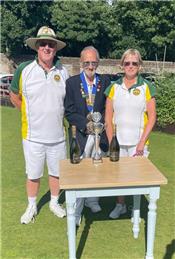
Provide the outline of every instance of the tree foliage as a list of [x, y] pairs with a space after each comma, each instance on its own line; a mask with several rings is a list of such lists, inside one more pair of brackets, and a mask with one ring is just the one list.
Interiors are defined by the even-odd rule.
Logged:
[[116, 0], [110, 1], [112, 4], [105, 0], [98, 0], [94, 1], [86, 0], [78, 1], [80, 0], [61, 0], [57, 1], [1, 1], [1, 12], [2, 16], [1, 23], [1, 45], [3, 52], [8, 52], [13, 54], [30, 52], [26, 49], [23, 43], [26, 38], [36, 34], [40, 26], [46, 25], [50, 26], [57, 32], [57, 36], [66, 42], [67, 46], [60, 54], [68, 56], [78, 56], [84, 46], [93, 45], [99, 50], [101, 57], [112, 58], [120, 58], [123, 52], [128, 48], [137, 48], [141, 53], [144, 59], [155, 60], [155, 54], [157, 54], [159, 61], [163, 59], [165, 47], [167, 51], [166, 56], [166, 60], [175, 61], [175, 54], [174, 50], [175, 46], [175, 1], [120, 1]]
[[145, 59], [155, 59], [155, 54], [157, 54], [159, 58], [163, 59], [163, 57], [165, 46], [167, 46], [167, 59], [171, 60], [175, 58], [175, 53], [173, 50], [175, 46], [175, 15], [174, 17], [175, 9], [175, 1], [114, 1], [112, 8], [113, 16], [117, 16], [119, 25], [122, 27], [123, 37], [120, 41], [115, 43], [116, 45], [113, 50], [116, 56], [118, 49], [121, 49], [123, 53], [122, 45], [126, 47], [124, 49], [128, 48], [135, 47], [141, 51], [142, 55]]
[[[50, 22], [50, 12], [49, 7], [52, 3], [52, 1], [48, 2], [38, 1], [1, 1], [1, 12], [2, 16], [1, 23], [1, 47], [3, 52], [7, 52], [13, 55], [18, 55], [26, 52], [26, 48], [24, 44], [25, 39], [32, 36], [32, 35], [36, 35], [38, 28], [46, 24], [52, 26]], [[28, 52], [32, 50], [27, 49]]]
[[[102, 17], [103, 13], [108, 12], [108, 4], [104, 1], [73, 1], [70, 0], [66, 1], [61, 1], [57, 2], [53, 5], [51, 9], [52, 17], [52, 23], [55, 28], [59, 31], [58, 35], [67, 42], [68, 48], [64, 50], [66, 55], [79, 56], [81, 49], [85, 46], [89, 45], [93, 45], [96, 47], [101, 49], [102, 53], [107, 54], [107, 49], [108, 43], [107, 41], [108, 35], [107, 31], [104, 26], [104, 21]], [[103, 44], [104, 49], [99, 46]]]

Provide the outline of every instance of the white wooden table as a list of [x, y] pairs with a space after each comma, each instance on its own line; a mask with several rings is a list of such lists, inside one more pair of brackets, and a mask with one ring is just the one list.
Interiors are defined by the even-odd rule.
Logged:
[[148, 212], [147, 237], [147, 249], [145, 259], [154, 259], [153, 252], [154, 246], [156, 219], [156, 203], [159, 198], [160, 192], [160, 185], [167, 184], [167, 180], [153, 164], [150, 160], [144, 157], [128, 157], [126, 158], [122, 158], [117, 162], [110, 162], [108, 158], [103, 158], [103, 163], [101, 163], [94, 165], [91, 158], [82, 160], [80, 164], [72, 165], [68, 159], [60, 161], [60, 185], [61, 189], [65, 189], [66, 197], [67, 219], [68, 234], [69, 254], [69, 259], [76, 259], [76, 237], [75, 214], [76, 198], [83, 197], [97, 197], [134, 195], [133, 214], [132, 222], [133, 224], [133, 232], [134, 238], [138, 238], [140, 217], [140, 199], [141, 195], [148, 195], [149, 199]]

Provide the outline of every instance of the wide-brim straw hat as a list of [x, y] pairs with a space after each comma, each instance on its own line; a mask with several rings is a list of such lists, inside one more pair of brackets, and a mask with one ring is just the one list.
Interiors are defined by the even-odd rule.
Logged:
[[38, 31], [37, 36], [38, 37], [32, 38], [30, 38], [26, 40], [26, 43], [28, 46], [36, 51], [37, 51], [37, 47], [36, 45], [37, 41], [42, 40], [50, 40], [55, 42], [56, 43], [56, 47], [57, 51], [60, 50], [66, 46], [66, 42], [65, 44], [64, 42], [57, 39], [56, 36], [55, 32], [50, 28], [46, 26], [41, 27]]

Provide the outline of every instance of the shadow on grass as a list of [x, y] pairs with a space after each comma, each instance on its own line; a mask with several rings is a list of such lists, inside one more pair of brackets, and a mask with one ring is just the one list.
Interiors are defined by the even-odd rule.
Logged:
[[[50, 201], [50, 191], [48, 190], [41, 198], [38, 203], [37, 206], [37, 210], [39, 215], [41, 209], [44, 205]], [[62, 204], [65, 202], [65, 192], [66, 191], [62, 190], [61, 189], [59, 199], [59, 203]]]
[[41, 209], [44, 205], [50, 201], [50, 191], [47, 191], [41, 198], [38, 203], [37, 206], [37, 210], [39, 215]]
[[[101, 212], [94, 214], [88, 208], [84, 207], [83, 214], [81, 216], [85, 218], [85, 225], [81, 235], [77, 250], [76, 257], [77, 255], [77, 259], [80, 259], [82, 255], [91, 226], [92, 225], [94, 221], [96, 221], [113, 220], [108, 218], [111, 211], [114, 207], [115, 206], [116, 198], [114, 197], [101, 197], [100, 200], [100, 204], [102, 208], [102, 212]], [[140, 217], [144, 220], [145, 224], [145, 247], [146, 247], [147, 227], [147, 220], [148, 202], [146, 198], [142, 194], [141, 198], [141, 202]], [[126, 201], [127, 209], [127, 213], [121, 216], [119, 220], [127, 219], [131, 218], [133, 202], [133, 196], [126, 196], [125, 201]], [[163, 258], [166, 259], [170, 259], [168, 258]]]
[[163, 258], [164, 259], [172, 259], [173, 258], [173, 254], [175, 254], [175, 239], [173, 239], [171, 243], [167, 245], [166, 250], [166, 252]]

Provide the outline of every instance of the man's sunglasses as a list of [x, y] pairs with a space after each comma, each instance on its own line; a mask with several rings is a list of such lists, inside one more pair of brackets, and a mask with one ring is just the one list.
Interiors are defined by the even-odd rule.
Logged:
[[39, 41], [41, 42], [36, 43], [39, 45], [37, 46], [43, 47], [48, 46], [50, 48], [55, 48], [56, 44], [55, 42]]
[[131, 62], [127, 61], [129, 62], [124, 62], [124, 67], [130, 66], [131, 65], [135, 67], [138, 67], [139, 65], [139, 63], [137, 62]]
[[85, 67], [85, 68], [90, 66], [91, 65], [93, 67], [97, 67], [98, 66], [98, 62], [94, 61], [90, 62], [91, 61], [85, 61], [87, 62], [83, 62], [83, 67]]

